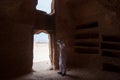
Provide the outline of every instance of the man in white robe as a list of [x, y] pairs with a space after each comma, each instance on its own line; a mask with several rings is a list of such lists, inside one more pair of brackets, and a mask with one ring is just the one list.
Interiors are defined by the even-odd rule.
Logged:
[[66, 74], [66, 57], [65, 44], [62, 40], [58, 40], [57, 43], [59, 46], [59, 70], [58, 74], [61, 74], [59, 75], [65, 76]]

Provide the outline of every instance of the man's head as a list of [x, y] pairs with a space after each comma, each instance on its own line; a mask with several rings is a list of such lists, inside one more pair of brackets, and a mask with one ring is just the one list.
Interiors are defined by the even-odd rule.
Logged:
[[63, 43], [63, 41], [61, 40], [56, 41], [59, 43]]

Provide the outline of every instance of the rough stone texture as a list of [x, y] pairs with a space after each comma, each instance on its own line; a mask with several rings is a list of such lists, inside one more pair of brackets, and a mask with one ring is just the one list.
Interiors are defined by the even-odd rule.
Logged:
[[32, 1], [30, 2], [30, 0], [28, 1], [29, 3], [28, 5], [24, 5], [26, 4], [25, 1], [27, 0], [22, 1], [14, 0], [4, 0], [0, 1], [0, 35], [0, 54], [0, 65], [1, 63], [0, 70], [0, 78], [5, 77], [9, 77], [21, 75], [30, 72], [32, 69], [32, 61], [33, 55], [32, 57], [33, 43], [33, 32], [34, 16], [34, 9], [33, 5], [35, 5]]
[[[72, 39], [73, 35], [72, 37], [73, 31], [73, 24], [75, 23], [73, 23], [71, 18], [69, 12], [67, 5], [67, 0], [63, 0], [65, 1], [56, 1], [56, 41], [59, 39], [61, 39], [65, 42], [67, 51], [66, 53], [67, 55], [67, 62], [69, 66], [73, 63], [74, 63], [73, 60], [70, 59], [73, 57], [72, 49], [72, 45], [71, 47], [72, 43]], [[58, 51], [56, 51], [56, 55], [58, 56]], [[58, 59], [57, 56], [56, 59]]]
[[0, 65], [1, 73], [2, 73], [1, 76], [4, 75], [2, 76], [18, 75], [24, 73], [29, 72], [31, 71], [32, 61], [32, 48], [33, 50], [32, 45], [32, 26], [28, 25], [10, 22], [4, 21], [3, 23], [2, 21], [0, 32], [1, 39], [0, 41], [1, 47], [0, 45], [1, 51], [0, 56], [1, 54], [0, 61], [1, 67]]
[[[94, 22], [99, 20], [98, 17], [99, 10], [98, 7], [95, 7], [98, 5], [95, 0], [89, 1], [87, 0], [84, 2], [80, 4], [82, 5], [76, 6], [76, 12], [74, 14], [74, 18], [76, 21], [75, 25], [88, 24], [86, 23]], [[100, 58], [99, 54], [75, 54], [76, 60], [75, 62], [79, 61], [79, 63], [75, 63], [81, 67], [87, 67], [92, 69], [93, 68], [99, 68], [100, 64]], [[97, 31], [100, 31], [98, 30], [97, 29], [100, 29], [98, 28], [96, 29], [96, 33], [100, 33], [98, 32]], [[92, 32], [87, 31], [90, 33]]]
[[[96, 33], [99, 33], [98, 44], [101, 44], [102, 35], [116, 36], [120, 37], [119, 35], [120, 25], [119, 20], [120, 22], [120, 12], [119, 10], [120, 8], [118, 4], [120, 0], [102, 0], [102, 2], [98, 2], [101, 0], [56, 0], [55, 5], [56, 12], [55, 15], [46, 15], [46, 13], [39, 11], [36, 10], [35, 7], [37, 3], [37, 0], [1, 0], [0, 3], [0, 38], [0, 56], [0, 65], [1, 63], [0, 70], [0, 77], [8, 77], [20, 75], [30, 72], [32, 69], [32, 63], [33, 55], [32, 51], [33, 47], [33, 31], [34, 29], [39, 30], [44, 30], [49, 32], [51, 36], [51, 49], [53, 61], [53, 64], [56, 70], [58, 67], [58, 54], [57, 45], [56, 43], [57, 39], [61, 39], [65, 41], [66, 46], [67, 50], [67, 63], [68, 67], [74, 67], [76, 66], [80, 68], [81, 67], [86, 67], [91, 69], [93, 68], [100, 69], [102, 65], [101, 54], [101, 45], [98, 46], [99, 50], [99, 54], [76, 54], [74, 51], [74, 35], [76, 31], [75, 29], [76, 25], [86, 24], [87, 23], [97, 21], [99, 25], [98, 29], [96, 29]], [[112, 6], [110, 5], [113, 4]]]
[[[67, 55], [68, 53], [68, 64], [72, 63], [72, 66], [86, 67], [91, 69], [94, 68], [101, 69], [103, 63], [102, 62], [103, 57], [100, 55], [102, 55], [101, 52], [102, 51], [100, 47], [101, 45], [102, 34], [103, 35], [116, 36], [120, 37], [119, 34], [120, 34], [119, 31], [120, 30], [119, 26], [119, 5], [116, 4], [119, 4], [119, 0], [114, 0], [116, 1], [110, 0], [108, 1], [104, 0], [85, 0], [65, 0], [63, 1], [56, 1], [56, 14], [57, 12], [56, 21], [56, 33], [57, 39], [61, 38], [66, 41], [66, 43], [68, 50]], [[76, 31], [75, 30], [76, 25], [86, 24], [91, 22], [95, 22], [96, 20], [98, 23], [98, 28], [96, 32], [99, 34], [98, 43], [99, 44], [100, 44], [98, 48], [99, 49], [99, 53], [97, 54], [77, 54], [73, 51], [74, 45], [74, 41], [73, 36]], [[108, 6], [109, 2], [112, 4], [112, 6]], [[109, 1], [114, 1], [112, 2]], [[105, 6], [108, 5], [107, 7]], [[105, 4], [107, 5], [104, 5]], [[72, 59], [73, 58], [75, 59]]]

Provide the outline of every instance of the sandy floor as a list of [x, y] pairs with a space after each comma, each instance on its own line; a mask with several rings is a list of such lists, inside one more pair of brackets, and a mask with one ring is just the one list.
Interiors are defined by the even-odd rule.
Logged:
[[57, 71], [51, 70], [53, 71], [47, 70], [43, 70], [36, 72], [34, 72], [30, 74], [20, 77], [16, 79], [12, 79], [15, 80], [120, 80], [120, 74], [116, 73], [111, 73], [113, 72], [110, 73], [96, 70], [84, 69], [72, 69], [67, 71], [67, 76], [62, 77], [61, 75], [57, 74]]
[[[14, 80], [120, 80], [120, 75], [119, 73], [109, 72], [97, 70], [87, 69], [80, 68], [78, 69], [72, 68], [74, 69], [68, 69], [67, 72], [67, 76], [62, 77], [61, 75], [57, 74], [58, 70], [49, 70], [50, 65], [49, 62], [48, 57], [46, 57], [46, 55], [48, 56], [49, 54], [46, 54], [44, 53], [49, 51], [45, 51], [47, 50], [45, 49], [49, 47], [46, 47], [46, 44], [41, 44], [43, 45], [38, 44], [36, 45], [37, 49], [36, 51], [35, 49], [35, 51], [37, 55], [36, 56], [35, 55], [36, 59], [34, 59], [33, 69], [35, 70], [34, 72], [24, 76], [16, 78], [17, 79], [11, 79]], [[41, 53], [39, 53], [39, 49], [41, 51], [42, 48], [43, 52]], [[43, 60], [39, 61], [39, 58]], [[40, 55], [43, 54], [42, 56]]]

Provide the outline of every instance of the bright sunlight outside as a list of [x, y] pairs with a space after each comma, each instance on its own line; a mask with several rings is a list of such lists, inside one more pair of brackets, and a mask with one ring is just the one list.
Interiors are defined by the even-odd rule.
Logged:
[[[42, 32], [38, 34], [34, 34], [34, 38], [33, 53], [33, 70], [37, 71], [44, 70], [45, 70], [50, 67], [51, 64], [50, 63], [49, 52], [50, 54], [49, 49], [49, 34], [47, 34], [43, 32]], [[47, 14], [51, 13], [51, 4], [52, 0], [38, 0], [38, 5], [37, 3], [36, 9], [43, 11], [49, 13]]]
[[51, 4], [52, 0], [38, 0], [38, 6], [37, 4], [36, 9], [44, 11], [48, 13], [48, 15], [51, 11]]
[[33, 53], [34, 55], [33, 62], [38, 62], [45, 61], [49, 61], [49, 43], [48, 34], [41, 32], [43, 33], [35, 34], [34, 37], [34, 42]]
[[39, 71], [43, 70], [41, 71], [46, 70], [50, 67], [51, 63], [50, 65], [49, 51], [49, 38], [48, 40], [49, 36], [49, 35], [45, 33], [41, 32], [43, 33], [35, 34], [34, 35], [34, 39], [33, 54], [33, 70], [38, 71]]

